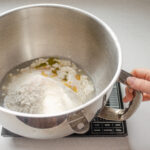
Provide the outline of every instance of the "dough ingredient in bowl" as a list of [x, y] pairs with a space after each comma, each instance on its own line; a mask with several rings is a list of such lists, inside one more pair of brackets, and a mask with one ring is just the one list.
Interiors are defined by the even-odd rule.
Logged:
[[16, 74], [9, 73], [10, 82], [2, 87], [3, 91], [4, 99], [4, 107], [5, 107], [11, 110], [20, 112], [36, 114], [57, 114], [69, 110], [78, 106], [88, 101], [94, 94], [94, 87], [91, 79], [79, 68], [75, 64], [68, 60], [63, 59], [49, 58], [47, 59], [42, 58], [35, 60], [28, 66], [20, 69], [16, 68]]

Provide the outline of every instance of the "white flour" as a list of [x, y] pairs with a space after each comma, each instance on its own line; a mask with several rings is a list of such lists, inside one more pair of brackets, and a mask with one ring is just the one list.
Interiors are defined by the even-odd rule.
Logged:
[[[4, 99], [4, 107], [5, 107], [12, 110], [20, 112], [38, 114], [57, 114], [61, 112], [69, 110], [78, 106], [86, 102], [88, 100], [87, 99], [94, 90], [93, 85], [88, 80], [87, 76], [83, 75], [79, 77], [75, 78], [76, 73], [77, 74], [75, 66], [73, 67], [68, 67], [68, 65], [66, 66], [60, 67], [57, 73], [57, 76], [52, 74], [52, 71], [50, 74], [50, 70], [43, 70], [45, 71], [38, 69], [27, 69], [12, 79], [11, 83], [8, 85], [7, 90], [7, 94]], [[62, 82], [62, 78], [64, 78], [64, 74], [66, 71], [68, 72], [67, 81], [66, 80]], [[57, 67], [59, 66], [55, 64], [56, 68]]]

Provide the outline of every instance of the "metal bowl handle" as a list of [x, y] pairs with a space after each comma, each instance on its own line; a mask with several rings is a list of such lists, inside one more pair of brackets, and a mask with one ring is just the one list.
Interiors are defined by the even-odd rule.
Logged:
[[[122, 121], [127, 119], [136, 111], [140, 104], [142, 100], [142, 93], [139, 91], [134, 90], [134, 96], [131, 102], [129, 102], [129, 104], [128, 108], [122, 109], [116, 109], [109, 107], [105, 106], [105, 103], [103, 106], [98, 116], [105, 119], [109, 120]], [[123, 70], [122, 69], [118, 80], [118, 81], [122, 83], [127, 85], [126, 82], [127, 77], [132, 76], [132, 75]], [[106, 99], [106, 96], [104, 96], [104, 103]]]

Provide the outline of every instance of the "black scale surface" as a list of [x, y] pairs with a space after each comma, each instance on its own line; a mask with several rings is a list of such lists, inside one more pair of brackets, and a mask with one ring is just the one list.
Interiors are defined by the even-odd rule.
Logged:
[[[90, 126], [90, 128], [88, 132], [84, 134], [73, 134], [68, 137], [105, 137], [116, 137], [127, 136], [127, 130], [126, 121], [119, 122], [107, 120], [100, 118], [96, 117], [91, 121]], [[110, 106], [114, 108], [124, 108], [122, 101], [122, 97], [120, 88], [120, 84], [118, 83], [116, 83], [113, 88], [112, 92], [109, 99], [107, 103], [107, 106]], [[2, 128], [1, 135], [5, 137], [20, 137], [20, 136], [13, 133], [9, 131], [4, 128]]]

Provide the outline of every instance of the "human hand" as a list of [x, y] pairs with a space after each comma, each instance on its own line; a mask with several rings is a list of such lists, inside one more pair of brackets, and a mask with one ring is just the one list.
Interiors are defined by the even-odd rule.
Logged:
[[131, 74], [134, 76], [132, 77], [128, 77], [127, 79], [127, 83], [129, 86], [128, 88], [127, 86], [125, 90], [126, 94], [126, 95], [123, 100], [124, 102], [128, 102], [132, 100], [133, 98], [133, 89], [137, 90], [142, 92], [143, 96], [143, 101], [145, 101], [150, 100], [150, 70], [148, 69], [137, 69], [133, 70]]

